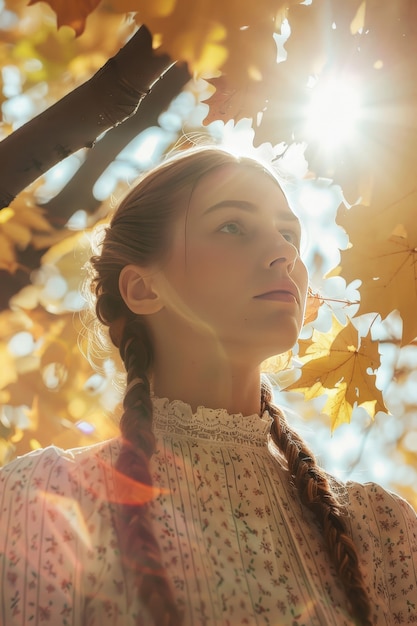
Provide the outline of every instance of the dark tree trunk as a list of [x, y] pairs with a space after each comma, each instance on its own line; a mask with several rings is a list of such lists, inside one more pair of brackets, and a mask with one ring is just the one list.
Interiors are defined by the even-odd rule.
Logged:
[[[0, 209], [8, 206], [18, 193], [64, 158], [83, 147], [91, 148], [84, 163], [60, 193], [44, 205], [50, 222], [56, 227], [62, 227], [77, 209], [83, 209], [92, 214], [98, 205], [92, 194], [92, 187], [99, 176], [129, 141], [144, 129], [157, 123], [159, 115], [168, 107], [170, 102], [182, 89], [190, 77], [187, 67], [183, 64], [174, 64], [168, 56], [158, 55], [152, 48], [152, 40], [149, 32], [143, 25], [130, 41], [90, 79], [47, 110], [14, 132], [0, 143]], [[13, 274], [0, 269], [0, 311], [8, 307], [9, 298], [30, 282], [30, 271], [38, 266], [45, 250], [35, 250], [29, 245], [27, 249], [16, 252], [21, 268]], [[95, 138], [108, 131], [97, 143]]]
[[94, 196], [92, 191], [95, 183], [99, 177], [129, 142], [142, 131], [157, 124], [159, 116], [167, 108], [174, 97], [178, 95], [191, 77], [185, 64], [176, 64], [168, 69], [164, 76], [156, 83], [149, 94], [142, 101], [136, 112], [122, 123], [112, 128], [94, 146], [88, 153], [86, 159], [74, 175], [61, 191], [42, 207], [47, 210], [48, 220], [57, 228], [63, 227], [73, 213], [78, 210], [83, 210], [91, 214], [97, 209], [100, 203]]
[[8, 206], [18, 193], [58, 162], [82, 147], [92, 147], [97, 137], [108, 129], [122, 122], [135, 113], [140, 103], [156, 81], [162, 76], [174, 62], [166, 55], [160, 55], [152, 49], [152, 36], [143, 25], [121, 50], [113, 57], [88, 81], [73, 91], [57, 103], [24, 125], [0, 142], [0, 209]]

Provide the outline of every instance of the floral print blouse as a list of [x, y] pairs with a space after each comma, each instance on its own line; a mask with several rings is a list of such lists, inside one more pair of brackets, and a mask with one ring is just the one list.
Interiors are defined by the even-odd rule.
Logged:
[[[199, 408], [195, 414], [184, 402], [154, 399], [154, 425], [158, 446], [151, 463], [154, 485], [160, 489], [150, 504], [155, 532], [179, 607], [184, 614], [184, 626], [322, 626], [327, 625], [354, 626], [346, 607], [345, 595], [327, 555], [322, 536], [312, 514], [301, 506], [289, 479], [286, 462], [269, 443], [270, 417], [228, 415], [225, 411]], [[109, 626], [154, 625], [133, 591], [129, 573], [122, 569], [116, 530], [115, 505], [117, 498], [113, 470], [121, 446], [118, 438], [97, 445], [66, 451], [53, 447], [29, 453], [0, 470], [0, 626]], [[348, 507], [351, 533], [360, 555], [360, 563], [372, 603], [374, 625], [417, 624], [417, 516], [405, 501], [374, 484], [336, 483]]]

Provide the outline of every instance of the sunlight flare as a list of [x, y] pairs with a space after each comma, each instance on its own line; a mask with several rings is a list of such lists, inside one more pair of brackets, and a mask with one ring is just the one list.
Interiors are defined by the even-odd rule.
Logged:
[[361, 105], [360, 94], [354, 81], [345, 78], [341, 79], [333, 78], [322, 83], [317, 81], [311, 88], [311, 96], [306, 118], [306, 135], [313, 140], [319, 140], [323, 147], [332, 151], [341, 145], [354, 140], [358, 120], [360, 115]]

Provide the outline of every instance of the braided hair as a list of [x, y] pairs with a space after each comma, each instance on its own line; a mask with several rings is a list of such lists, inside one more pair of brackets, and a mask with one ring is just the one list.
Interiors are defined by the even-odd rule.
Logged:
[[[123, 403], [124, 410], [120, 423], [121, 434], [124, 442], [116, 465], [117, 475], [127, 476], [141, 486], [152, 486], [149, 464], [150, 459], [155, 450], [155, 437], [152, 430], [152, 407], [149, 381], [146, 373], [149, 368], [151, 357], [151, 347], [148, 340], [148, 335], [137, 320], [133, 319], [124, 325], [119, 347], [119, 351], [127, 371], [127, 385]], [[146, 500], [140, 497], [137, 504], [131, 494], [127, 494], [127, 498], [122, 498], [119, 525], [125, 566], [134, 573], [136, 587], [140, 596], [144, 601], [156, 624], [167, 626], [180, 626], [181, 620], [163, 565], [159, 546], [154, 534]], [[118, 489], [119, 497], [124, 492], [122, 479], [122, 489]]]
[[273, 405], [271, 390], [263, 383], [261, 405], [263, 410], [267, 410], [273, 420], [270, 432], [273, 443], [284, 455], [287, 461], [289, 470], [302, 503], [313, 512], [320, 525], [332, 561], [340, 580], [343, 584], [352, 614], [361, 626], [372, 626], [371, 615], [371, 607], [360, 568], [357, 550], [348, 532], [345, 512], [333, 493], [325, 472], [319, 467], [313, 454], [299, 435], [288, 426], [284, 417], [277, 407]]
[[[186, 210], [193, 188], [200, 178], [216, 168], [232, 163], [246, 163], [265, 171], [265, 167], [256, 161], [236, 157], [222, 150], [208, 147], [191, 151], [165, 162], [145, 177], [122, 201], [105, 233], [100, 252], [91, 259], [92, 285], [97, 323], [108, 327], [110, 339], [119, 352], [127, 373], [127, 381], [120, 427], [123, 442], [116, 466], [116, 476], [121, 477], [119, 493], [124, 494], [119, 505], [118, 524], [121, 550], [124, 566], [133, 573], [136, 590], [157, 626], [179, 626], [182, 622], [163, 564], [158, 544], [153, 531], [147, 501], [152, 490], [149, 462], [155, 449], [155, 439], [152, 429], [152, 407], [149, 378], [152, 364], [152, 342], [146, 319], [130, 311], [122, 298], [119, 288], [120, 273], [127, 264], [146, 266], [163, 259], [169, 250], [169, 230], [179, 212]], [[262, 393], [262, 403], [273, 418], [271, 436], [274, 443], [284, 454], [302, 503], [313, 511], [321, 525], [330, 555], [345, 589], [352, 613], [363, 626], [371, 625], [369, 602], [359, 568], [357, 552], [349, 536], [342, 509], [331, 491], [327, 478], [300, 437], [289, 428], [278, 409], [271, 403], [271, 392], [265, 387]], [[93, 334], [101, 333], [97, 325], [92, 330]]]

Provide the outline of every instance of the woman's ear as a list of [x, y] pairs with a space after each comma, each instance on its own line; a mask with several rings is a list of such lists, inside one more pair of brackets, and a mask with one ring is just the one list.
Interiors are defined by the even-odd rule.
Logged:
[[155, 313], [163, 308], [163, 304], [159, 296], [154, 287], [153, 274], [149, 267], [146, 268], [134, 265], [127, 265], [121, 270], [119, 278], [119, 287], [120, 293], [126, 305], [133, 313], [145, 315]]

